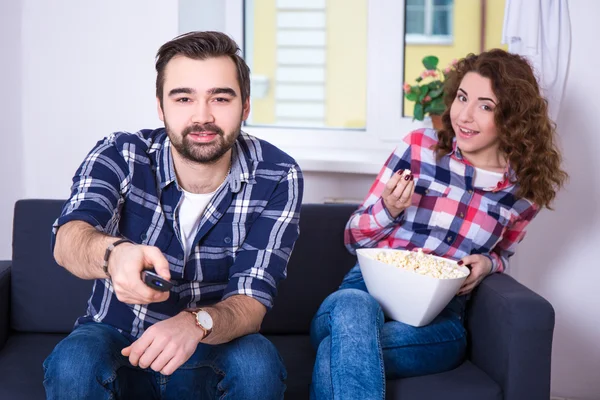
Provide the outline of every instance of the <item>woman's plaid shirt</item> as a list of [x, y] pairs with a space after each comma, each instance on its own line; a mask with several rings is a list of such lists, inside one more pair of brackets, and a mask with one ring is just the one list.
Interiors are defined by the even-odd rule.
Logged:
[[[413, 131], [405, 138], [404, 143], [393, 152], [376, 179], [363, 203], [347, 223], [345, 234], [346, 247], [354, 254], [356, 248], [373, 247], [407, 249], [422, 248], [427, 252], [456, 260], [472, 254], [482, 254], [492, 259], [492, 272], [502, 272], [507, 268], [509, 259], [514, 253], [517, 245], [524, 237], [526, 227], [540, 209], [529, 200], [516, 198], [517, 186], [508, 178], [515, 174], [506, 173], [503, 181], [495, 188], [487, 190], [473, 187], [475, 168], [463, 158], [455, 142], [453, 152], [437, 160], [432, 148], [437, 142], [436, 130], [431, 129]], [[415, 191], [411, 205], [394, 220], [385, 207], [381, 196], [387, 182], [397, 170], [410, 169], [415, 179]]]

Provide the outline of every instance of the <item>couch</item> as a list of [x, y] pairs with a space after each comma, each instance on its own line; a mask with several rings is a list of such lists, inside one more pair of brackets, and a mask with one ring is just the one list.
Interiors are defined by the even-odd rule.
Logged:
[[[485, 279], [474, 293], [467, 312], [469, 343], [467, 359], [456, 369], [443, 373], [413, 378], [387, 381], [387, 399], [418, 400], [430, 399], [491, 400], [548, 400], [550, 396], [550, 363], [555, 311], [548, 302], [507, 275], [495, 274]], [[63, 202], [58, 200], [20, 200], [15, 205], [12, 260], [0, 261], [0, 400], [44, 399], [42, 362], [56, 344], [70, 332], [76, 318], [84, 312], [92, 283], [74, 277], [56, 264], [50, 252], [50, 226], [59, 213]], [[288, 370], [286, 399], [308, 399], [314, 356], [308, 334], [311, 319], [324, 298], [336, 289], [345, 273], [355, 262], [355, 257], [349, 254], [343, 246], [343, 228], [355, 205], [305, 204], [301, 212], [301, 233], [288, 266], [288, 278], [281, 283], [274, 307], [267, 315], [261, 330], [278, 348]]]

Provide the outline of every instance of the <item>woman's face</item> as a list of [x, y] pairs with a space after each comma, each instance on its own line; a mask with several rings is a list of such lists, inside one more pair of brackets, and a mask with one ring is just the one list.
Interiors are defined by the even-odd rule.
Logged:
[[498, 158], [498, 149], [499, 143], [497, 131], [494, 119], [494, 110], [498, 103], [492, 88], [490, 79], [473, 72], [469, 72], [464, 77], [460, 85], [456, 96], [451, 106], [450, 114], [452, 126], [461, 152], [473, 165], [485, 168], [493, 165]]

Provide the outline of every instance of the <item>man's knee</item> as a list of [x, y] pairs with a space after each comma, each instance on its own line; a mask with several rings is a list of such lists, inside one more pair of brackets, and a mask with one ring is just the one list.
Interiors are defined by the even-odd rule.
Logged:
[[231, 386], [230, 390], [234, 390], [236, 394], [231, 398], [241, 398], [282, 399], [285, 388], [285, 381], [287, 374], [284, 364], [276, 348], [270, 341], [260, 334], [254, 334], [238, 338], [233, 351], [228, 354], [228, 361], [225, 369], [226, 379]]
[[98, 330], [82, 329], [78, 328], [56, 346], [52, 352], [43, 363], [44, 375], [44, 383], [47, 388], [51, 387], [71, 388], [78, 393], [94, 385], [105, 385], [112, 381], [116, 378], [116, 372], [118, 365], [117, 354], [120, 350], [114, 341], [102, 335], [102, 329]]

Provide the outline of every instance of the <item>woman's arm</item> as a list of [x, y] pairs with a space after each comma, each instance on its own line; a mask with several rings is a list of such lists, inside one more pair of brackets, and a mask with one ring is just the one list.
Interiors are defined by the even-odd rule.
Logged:
[[414, 182], [411, 174], [403, 174], [403, 170], [411, 170], [411, 145], [402, 149], [397, 148], [387, 160], [377, 177], [362, 205], [352, 214], [346, 226], [345, 235], [345, 244], [350, 252], [354, 253], [356, 248], [367, 247], [373, 247], [379, 242], [389, 236], [404, 219], [404, 210], [410, 206], [412, 195], [414, 191]]

